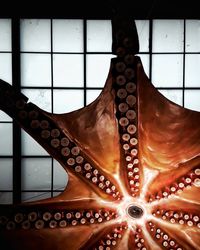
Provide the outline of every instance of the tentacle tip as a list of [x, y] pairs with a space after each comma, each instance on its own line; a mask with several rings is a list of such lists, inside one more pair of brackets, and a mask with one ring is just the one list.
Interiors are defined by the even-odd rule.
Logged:
[[119, 13], [115, 15], [115, 16], [112, 20], [112, 37], [113, 41], [112, 46], [112, 53], [117, 55], [119, 56], [123, 51], [126, 53], [131, 53], [135, 54], [139, 53], [139, 42], [137, 30], [136, 25], [134, 19], [133, 19], [122, 13]]

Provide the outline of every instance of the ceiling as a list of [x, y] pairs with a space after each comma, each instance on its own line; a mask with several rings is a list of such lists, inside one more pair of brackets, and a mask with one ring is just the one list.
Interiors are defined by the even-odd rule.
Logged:
[[47, 2], [40, 0], [29, 1], [25, 1], [25, 3], [17, 2], [18, 6], [13, 8], [13, 2], [9, 0], [5, 1], [1, 3], [0, 12], [0, 17], [30, 17], [37, 18], [35, 17], [44, 18], [76, 18], [99, 19], [108, 19], [112, 17], [112, 15], [118, 11], [127, 13], [128, 15], [132, 15], [134, 19], [162, 18], [191, 18], [200, 19], [200, 10], [198, 7], [198, 0], [183, 1], [175, 0], [129, 0], [76, 0], [67, 0], [63, 1], [57, 0], [56, 1], [50, 0]]

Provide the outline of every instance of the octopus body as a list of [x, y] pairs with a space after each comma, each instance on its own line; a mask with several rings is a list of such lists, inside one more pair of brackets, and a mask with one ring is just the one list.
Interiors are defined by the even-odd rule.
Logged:
[[24, 130], [28, 133], [53, 157], [59, 162], [69, 175], [69, 182], [64, 192], [56, 197], [35, 202], [0, 207], [0, 242], [8, 247], [6, 249], [21, 250], [25, 249], [34, 250], [38, 249], [49, 250], [76, 250], [80, 249], [97, 250], [150, 250], [165, 249], [184, 250], [200, 249], [200, 198], [199, 194], [200, 182], [200, 113], [183, 108], [169, 101], [156, 90], [149, 80], [144, 71], [140, 58], [136, 56], [139, 48], [136, 30], [133, 21], [120, 19], [113, 20], [113, 53], [118, 55], [112, 59], [109, 72], [103, 91], [93, 103], [79, 110], [64, 114], [54, 114], [46, 112], [30, 102], [24, 95], [14, 92], [12, 86], [0, 80], [0, 108], [16, 120]]

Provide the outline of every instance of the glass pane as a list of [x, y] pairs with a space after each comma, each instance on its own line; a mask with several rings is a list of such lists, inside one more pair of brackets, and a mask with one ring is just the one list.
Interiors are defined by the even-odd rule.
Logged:
[[166, 98], [179, 105], [182, 106], [183, 102], [183, 91], [181, 90], [165, 90], [163, 89], [158, 91], [166, 97]]
[[61, 194], [63, 191], [59, 192], [53, 192], [53, 197], [55, 197]]
[[24, 94], [28, 97], [30, 102], [34, 103], [36, 105], [40, 108], [46, 111], [51, 112], [51, 90], [45, 89], [23, 89], [22, 92]]
[[183, 75], [183, 56], [181, 55], [153, 55], [152, 58], [152, 80], [153, 84], [157, 87], [182, 87]]
[[30, 158], [26, 159], [22, 159], [22, 190], [51, 190], [51, 159], [35, 158]]
[[21, 19], [21, 24], [20, 29], [21, 27], [21, 34], [20, 32], [21, 38], [21, 51], [46, 52], [50, 52], [51, 50], [51, 43], [50, 24], [50, 20], [32, 19], [23, 19], [22, 21]]
[[22, 149], [22, 155], [31, 155], [29, 156], [34, 155], [48, 155], [47, 151], [43, 149], [43, 147], [37, 142], [28, 134], [23, 130], [22, 131], [21, 137]]
[[12, 145], [12, 134], [13, 136], [12, 128], [12, 124], [6, 124], [0, 123], [0, 155], [12, 155], [12, 150], [13, 152]]
[[60, 164], [60, 163], [55, 160], [53, 162], [54, 169], [53, 170], [53, 185], [54, 183], [53, 187], [54, 191], [59, 190], [64, 190], [68, 182], [68, 176], [67, 172], [64, 169]]
[[184, 35], [183, 37], [184, 31], [184, 24], [183, 20], [154, 20], [153, 23], [153, 30], [152, 51], [155, 52], [183, 52], [183, 43]]
[[200, 52], [200, 20], [186, 20], [186, 52]]
[[28, 202], [40, 200], [44, 199], [52, 197], [51, 196], [51, 192], [22, 192], [22, 202]]
[[200, 77], [199, 73], [200, 65], [200, 55], [195, 54], [193, 55], [185, 55], [185, 86], [188, 87], [200, 87]]
[[111, 58], [113, 58], [113, 55], [87, 55], [86, 68], [87, 83], [87, 87], [103, 87], [105, 84], [109, 71], [110, 64], [111, 62]]
[[200, 111], [200, 90], [185, 90], [185, 107], [192, 110]]
[[148, 77], [149, 75], [149, 54], [139, 54], [139, 56], [141, 59], [142, 64], [145, 72]]
[[53, 51], [56, 52], [83, 52], [83, 21], [81, 20], [71, 20], [67, 19], [69, 20], [53, 20]]
[[139, 44], [140, 46], [139, 51], [142, 52], [148, 52], [149, 50], [149, 21], [147, 20], [135, 20], [139, 39]]
[[73, 111], [83, 107], [84, 103], [84, 95], [83, 90], [54, 90], [53, 94], [54, 98], [54, 103], [53, 105], [54, 109], [54, 113], [65, 113]]
[[111, 21], [107, 20], [88, 20], [87, 23], [87, 51], [90, 52], [111, 52], [112, 48], [112, 34]]
[[12, 60], [11, 53], [0, 53], [0, 79], [1, 79], [11, 84], [12, 84]]
[[0, 192], [0, 204], [12, 204], [13, 202], [13, 193], [11, 192]]
[[0, 159], [0, 190], [12, 190], [13, 186], [13, 168], [12, 163], [13, 165], [12, 159]]
[[9, 19], [0, 19], [0, 51], [11, 51], [11, 20]]
[[68, 86], [75, 87], [83, 87], [83, 55], [68, 55], [64, 54], [62, 55], [58, 54], [54, 54], [53, 59], [53, 69], [54, 79], [53, 79], [55, 88], [56, 87], [70, 87]]
[[0, 122], [3, 121], [12, 121], [12, 120], [7, 114], [0, 110]]
[[86, 95], [87, 105], [91, 103], [95, 100], [96, 100], [96, 99], [100, 94], [102, 90], [87, 90]]
[[48, 87], [46, 86], [51, 86], [51, 56], [46, 54], [32, 54], [26, 53], [28, 54], [21, 54], [21, 80], [22, 86], [33, 86], [31, 85], [38, 86], [43, 86]]

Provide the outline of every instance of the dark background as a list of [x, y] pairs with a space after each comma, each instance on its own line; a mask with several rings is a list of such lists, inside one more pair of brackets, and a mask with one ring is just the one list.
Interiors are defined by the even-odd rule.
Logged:
[[139, 1], [131, 0], [95, 0], [91, 1], [87, 0], [67, 0], [63, 1], [57, 0], [41, 1], [35, 0], [27, 0], [23, 2], [17, 1], [1, 1], [0, 8], [0, 17], [4, 17], [39, 18], [76, 18], [99, 19], [107, 19], [112, 18], [113, 10], [115, 14], [116, 9], [121, 12], [126, 12], [128, 16], [132, 15], [134, 19], [164, 18], [179, 18], [200, 19], [200, 1], [196, 0], [181, 0], [183, 1], [175, 0], [137, 0]]

